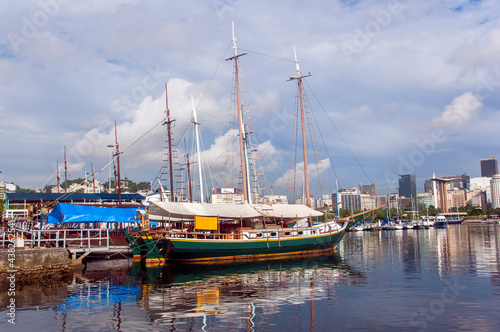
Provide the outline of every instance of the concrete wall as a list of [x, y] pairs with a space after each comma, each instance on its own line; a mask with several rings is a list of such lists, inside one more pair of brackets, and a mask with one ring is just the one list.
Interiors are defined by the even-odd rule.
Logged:
[[29, 269], [37, 267], [46, 267], [56, 265], [67, 265], [70, 261], [68, 251], [62, 248], [26, 249], [16, 248], [14, 254], [15, 254], [14, 267], [10, 266], [9, 255], [8, 257], [9, 252], [6, 250], [0, 250], [0, 271], [4, 270], [21, 269]]

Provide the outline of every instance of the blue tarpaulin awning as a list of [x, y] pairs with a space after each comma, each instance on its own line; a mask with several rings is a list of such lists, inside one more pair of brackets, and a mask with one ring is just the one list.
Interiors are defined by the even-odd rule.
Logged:
[[48, 223], [65, 223], [74, 222], [78, 223], [99, 222], [106, 222], [110, 223], [117, 222], [121, 223], [130, 222], [139, 222], [139, 220], [133, 220], [136, 214], [137, 208], [125, 208], [103, 207], [99, 207], [62, 203], [58, 203], [49, 215], [48, 218]]

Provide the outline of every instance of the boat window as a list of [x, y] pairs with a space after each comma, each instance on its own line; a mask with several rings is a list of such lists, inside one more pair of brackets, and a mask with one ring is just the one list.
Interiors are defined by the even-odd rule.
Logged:
[[262, 233], [257, 233], [257, 237], [262, 237]]
[[288, 236], [290, 235], [290, 232], [285, 232], [285, 235]]
[[298, 233], [299, 235], [303, 235], [303, 231], [299, 231]]
[[271, 236], [273, 236], [273, 237], [277, 235], [277, 233], [275, 232], [271, 232]]
[[313, 229], [312, 234], [315, 234], [317, 232], [314, 230]]

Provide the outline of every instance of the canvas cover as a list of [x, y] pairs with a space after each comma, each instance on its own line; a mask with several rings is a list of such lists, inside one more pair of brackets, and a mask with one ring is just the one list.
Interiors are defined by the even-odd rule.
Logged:
[[237, 204], [222, 204], [200, 203], [178, 202], [151, 202], [149, 209], [150, 215], [156, 215], [165, 217], [186, 219], [193, 220], [195, 216], [217, 216], [220, 218], [231, 218], [235, 219], [242, 218], [258, 218], [263, 216], [285, 218], [300, 218], [312, 216], [320, 216], [324, 214], [304, 205], [259, 205]]
[[201, 203], [179, 202], [151, 202], [148, 210], [150, 214], [166, 217], [186, 219], [194, 220], [194, 216], [201, 216], [225, 218], [235, 218], [233, 219], [242, 218], [257, 218], [263, 215], [254, 209], [254, 208], [247, 204], [223, 204]]
[[74, 222], [78, 223], [97, 222], [118, 222], [122, 223], [129, 222], [136, 222], [139, 220], [133, 220], [136, 214], [137, 208], [123, 208], [103, 207], [99, 207], [62, 203], [58, 203], [48, 216], [48, 223], [58, 223], [62, 222], [65, 223]]
[[254, 205], [253, 207], [264, 215], [266, 216], [280, 218], [284, 218], [288, 219], [293, 218], [302, 218], [309, 217], [322, 216], [322, 213], [306, 206], [307, 205], [291, 204], [278, 204], [272, 205], [263, 204], [259, 205]]

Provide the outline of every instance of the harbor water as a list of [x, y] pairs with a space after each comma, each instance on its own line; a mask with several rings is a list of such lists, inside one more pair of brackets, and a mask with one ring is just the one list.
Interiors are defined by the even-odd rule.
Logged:
[[446, 229], [398, 230], [347, 233], [336, 255], [247, 263], [199, 265], [168, 265], [161, 267], [145, 267], [126, 259], [89, 262], [81, 275], [76, 275], [72, 284], [57, 284], [41, 287], [29, 286], [16, 290], [15, 324], [9, 323], [8, 295], [2, 294], [0, 331], [338, 331], [500, 331], [500, 225], [486, 224], [451, 225]]

